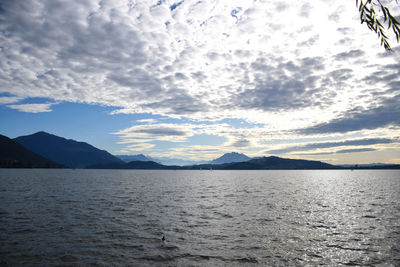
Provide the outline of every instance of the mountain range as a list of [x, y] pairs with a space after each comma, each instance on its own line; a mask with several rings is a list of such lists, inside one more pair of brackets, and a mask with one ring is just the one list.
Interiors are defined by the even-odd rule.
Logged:
[[169, 166], [163, 165], [153, 161], [131, 161], [131, 162], [120, 164], [121, 163], [116, 163], [100, 164], [88, 166], [87, 168], [92, 169], [177, 169], [181, 167], [177, 166]]
[[197, 161], [180, 159], [176, 158], [166, 157], [159, 157], [155, 158], [143, 155], [144, 154], [132, 155], [117, 155], [115, 156], [125, 162], [136, 161], [153, 161], [165, 165], [169, 165], [186, 166], [190, 165], [211, 164], [222, 164], [236, 162], [241, 162], [250, 160], [251, 158], [243, 154], [235, 152], [230, 152], [232, 153], [227, 153], [211, 161]]
[[164, 165], [172, 165], [183, 166], [199, 164], [208, 163], [208, 161], [196, 161], [188, 159], [184, 159], [169, 157], [152, 157], [146, 156], [153, 161], [157, 162]]
[[211, 161], [210, 164], [221, 164], [239, 162], [243, 162], [251, 160], [251, 158], [243, 154], [235, 152], [230, 152], [232, 153], [227, 153], [218, 158]]
[[86, 143], [60, 137], [44, 132], [38, 132], [34, 134], [15, 138], [14, 140], [31, 151], [59, 164], [72, 168], [85, 168], [85, 167], [97, 164], [122, 163], [124, 162], [104, 150], [101, 150]]
[[[200, 164], [192, 164], [185, 166], [178, 166], [181, 164], [169, 165], [164, 165], [154, 159], [141, 154], [137, 155], [122, 155], [114, 156], [104, 150], [101, 150], [87, 143], [61, 137], [44, 132], [38, 132], [31, 135], [23, 136], [12, 139], [0, 134], [0, 167], [16, 168], [20, 167], [25, 168], [74, 168], [109, 169], [202, 169], [229, 170], [254, 170], [291, 169], [344, 169], [354, 167], [342, 166], [337, 166], [318, 161], [282, 158], [273, 156], [268, 157], [252, 158], [240, 153], [235, 152], [227, 153], [218, 158], [208, 162], [203, 162]], [[358, 168], [375, 168], [400, 169], [400, 165], [376, 165], [372, 166], [358, 166]]]
[[280, 169], [284, 170], [299, 169], [340, 169], [340, 167], [329, 164], [319, 161], [292, 159], [283, 158], [272, 156], [267, 157], [263, 157], [246, 161], [240, 162], [235, 162], [215, 165], [211, 164], [207, 165], [200, 165], [206, 168], [218, 169], [237, 170], [267, 170]]
[[5, 168], [61, 168], [65, 166], [55, 163], [27, 149], [17, 142], [3, 135], [0, 135], [0, 167]]

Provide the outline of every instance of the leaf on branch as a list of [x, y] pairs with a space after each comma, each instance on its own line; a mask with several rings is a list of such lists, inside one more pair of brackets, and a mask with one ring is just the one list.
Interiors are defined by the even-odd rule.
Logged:
[[[387, 23], [387, 29], [392, 29], [396, 37], [397, 42], [400, 42], [400, 24], [398, 20], [391, 14], [389, 8], [383, 5], [380, 0], [366, 0], [365, 2], [356, 0], [356, 5], [358, 8], [360, 15], [360, 20], [362, 25], [365, 22], [367, 26], [370, 30], [375, 32], [381, 40], [381, 43], [387, 51], [392, 51], [388, 39], [389, 39], [385, 32], [383, 24], [384, 23]], [[374, 7], [379, 6], [381, 11], [382, 11], [383, 15], [383, 23], [382, 24], [380, 20], [376, 18], [376, 13]]]

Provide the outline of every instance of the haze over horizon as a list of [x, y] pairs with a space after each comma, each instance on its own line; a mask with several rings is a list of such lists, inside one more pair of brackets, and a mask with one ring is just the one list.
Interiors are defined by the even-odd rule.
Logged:
[[[400, 163], [400, 48], [396, 40], [392, 41], [393, 53], [386, 53], [375, 34], [360, 23], [355, 1], [342, 0], [298, 1], [140, 1], [123, 0], [107, 1], [92, 0], [78, 1], [45, 0], [38, 2], [16, 0], [0, 2], [0, 133], [12, 138], [41, 131], [88, 143], [114, 154], [144, 154], [153, 157], [170, 157], [194, 160], [211, 160], [233, 150], [251, 157], [273, 155], [281, 157], [317, 160], [333, 164]], [[398, 17], [400, 6], [392, 2], [392, 13]]]

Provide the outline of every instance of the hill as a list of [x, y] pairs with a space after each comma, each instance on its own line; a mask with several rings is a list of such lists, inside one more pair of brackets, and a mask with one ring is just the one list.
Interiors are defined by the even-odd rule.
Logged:
[[243, 162], [237, 162], [221, 164], [209, 164], [195, 165], [186, 167], [186, 169], [204, 169], [227, 170], [275, 170], [282, 169], [280, 170], [303, 169], [338, 169], [342, 168], [322, 162], [318, 161], [291, 159], [281, 158], [273, 156], [269, 157], [263, 157]]
[[33, 134], [13, 139], [26, 148], [52, 161], [73, 168], [85, 168], [85, 167], [97, 164], [122, 163], [122, 161], [104, 150], [101, 150], [84, 142], [80, 142], [73, 140], [60, 137], [44, 132], [40, 132]]
[[153, 161], [160, 164], [164, 165], [183, 166], [199, 164], [204, 164], [209, 162], [203, 161], [196, 161], [185, 159], [176, 158], [168, 157], [154, 157], [146, 156], [142, 154], [137, 154], [139, 155], [114, 155], [118, 158], [127, 163], [133, 161]]
[[3, 135], [0, 135], [0, 167], [3, 168], [60, 168], [64, 166], [53, 162], [27, 149], [21, 145], [17, 142]]
[[268, 157], [264, 157], [256, 159], [251, 160], [246, 162], [232, 163], [224, 168], [233, 169], [284, 169], [288, 170], [293, 169], [338, 169], [339, 167], [319, 161], [304, 160], [298, 159], [293, 159], [281, 158], [273, 156]]
[[222, 164], [236, 162], [243, 162], [251, 160], [251, 158], [243, 154], [235, 152], [230, 152], [232, 153], [227, 153], [218, 158], [211, 161], [210, 164]]
[[121, 163], [99, 164], [90, 166], [87, 168], [94, 169], [177, 169], [180, 167], [174, 166], [167, 166], [157, 163], [153, 161], [131, 161], [133, 162], [125, 163]]

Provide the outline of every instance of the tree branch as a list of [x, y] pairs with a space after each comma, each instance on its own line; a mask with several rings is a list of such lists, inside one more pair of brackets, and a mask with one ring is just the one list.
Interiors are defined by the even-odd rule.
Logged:
[[[360, 15], [360, 20], [362, 24], [365, 23], [370, 30], [376, 33], [381, 40], [381, 45], [383, 45], [386, 51], [393, 51], [389, 43], [389, 38], [385, 31], [384, 25], [387, 24], [387, 29], [392, 29], [396, 37], [397, 42], [400, 42], [400, 24], [398, 20], [391, 14], [389, 8], [383, 5], [380, 0], [366, 0], [365, 2], [356, 0], [356, 5], [359, 11]], [[378, 7], [383, 15], [382, 19], [377, 18], [377, 14], [374, 7]], [[398, 1], [396, 0], [397, 5]]]

